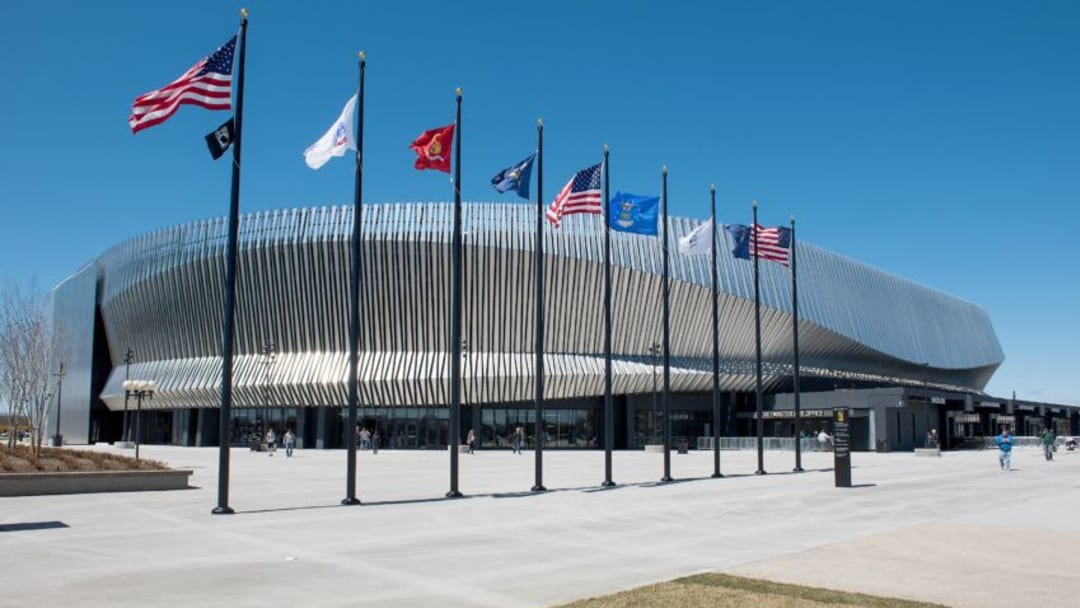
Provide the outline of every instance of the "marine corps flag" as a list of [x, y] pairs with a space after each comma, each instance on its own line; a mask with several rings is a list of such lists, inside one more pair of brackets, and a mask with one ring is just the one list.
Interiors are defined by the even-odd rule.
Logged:
[[451, 168], [451, 155], [455, 126], [451, 124], [444, 127], [429, 130], [424, 132], [411, 143], [410, 148], [418, 154], [414, 165], [417, 170], [432, 169], [449, 173]]
[[234, 137], [234, 120], [230, 118], [218, 128], [205, 137], [209, 151], [215, 161], [222, 156], [232, 144]]

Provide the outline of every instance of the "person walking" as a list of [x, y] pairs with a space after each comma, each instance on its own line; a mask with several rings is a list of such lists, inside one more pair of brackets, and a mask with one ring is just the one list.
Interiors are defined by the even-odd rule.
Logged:
[[371, 437], [371, 446], [373, 455], [376, 455], [378, 452], [380, 439], [380, 435], [377, 429], [373, 429]]
[[1044, 451], [1045, 460], [1049, 462], [1053, 460], [1053, 453], [1056, 440], [1056, 436], [1048, 426], [1040, 436], [1041, 441]]
[[291, 428], [286, 431], [283, 440], [287, 458], [291, 458], [295, 446], [295, 442], [296, 438]]
[[513, 453], [520, 455], [521, 456], [524, 436], [523, 426], [517, 425], [513, 433], [512, 440], [512, 445]]
[[474, 430], [470, 429], [467, 434], [466, 442], [468, 447], [468, 454], [474, 454], [475, 438]]
[[1005, 427], [1000, 435], [995, 438], [995, 442], [999, 449], [999, 462], [1002, 471], [1011, 471], [1011, 451], [1013, 447], [1014, 438], [1010, 433], [1009, 427]]
[[276, 450], [276, 435], [273, 428], [269, 428], [265, 436], [265, 440], [269, 454], [271, 458]]
[[830, 437], [823, 428], [822, 428], [817, 436], [817, 440], [819, 445], [819, 451], [827, 451], [827, 448]]

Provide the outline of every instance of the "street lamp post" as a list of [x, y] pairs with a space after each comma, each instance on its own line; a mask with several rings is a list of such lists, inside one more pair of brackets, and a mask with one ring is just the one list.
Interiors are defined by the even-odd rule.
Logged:
[[137, 401], [135, 441], [135, 459], [139, 461], [139, 450], [141, 438], [141, 405], [143, 398], [152, 399], [154, 393], [156, 389], [156, 384], [154, 381], [132, 380], [124, 380], [123, 386], [125, 393], [125, 399], [135, 397]]
[[649, 347], [649, 352], [653, 359], [652, 364], [652, 407], [650, 425], [650, 432], [649, 441], [655, 444], [657, 439], [656, 436], [656, 414], [657, 396], [656, 379], [657, 359], [660, 353], [660, 344], [655, 342]]
[[57, 392], [56, 425], [55, 433], [52, 439], [52, 447], [61, 447], [63, 442], [63, 438], [60, 432], [61, 402], [62, 380], [65, 373], [64, 370], [64, 363], [61, 359], [58, 372], [54, 374], [58, 377]]
[[[132, 361], [135, 361], [135, 351], [128, 349], [124, 356], [124, 379], [125, 383], [131, 377], [132, 365]], [[127, 443], [127, 391], [124, 391], [124, 422], [120, 438], [121, 442], [125, 448], [130, 447]]]
[[[470, 396], [471, 390], [472, 374], [469, 372], [469, 382], [462, 382], [462, 404], [465, 411], [469, 412], [470, 419], [469, 428], [472, 428], [472, 414], [470, 406]], [[469, 348], [467, 339], [462, 338], [461, 343], [463, 378], [464, 379], [466, 373], [471, 371], [469, 367]], [[456, 430], [460, 434], [460, 430]]]
[[261, 352], [264, 357], [263, 361], [264, 367], [263, 395], [264, 413], [264, 428], [261, 430], [264, 437], [269, 427], [269, 416], [270, 402], [269, 391], [272, 367], [276, 360], [277, 350], [276, 344], [272, 341], [263, 344]]

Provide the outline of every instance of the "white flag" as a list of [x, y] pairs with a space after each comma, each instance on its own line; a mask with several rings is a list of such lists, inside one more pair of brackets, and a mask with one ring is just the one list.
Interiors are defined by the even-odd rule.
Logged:
[[347, 103], [339, 117], [325, 134], [317, 141], [305, 150], [304, 154], [306, 163], [311, 169], [319, 169], [333, 157], [342, 157], [347, 150], [357, 150], [354, 133], [354, 113], [357, 102], [357, 95], [353, 95]]
[[681, 253], [689, 256], [706, 254], [711, 252], [711, 237], [713, 230], [713, 223], [711, 218], [696, 227], [694, 230], [679, 240], [678, 246]]

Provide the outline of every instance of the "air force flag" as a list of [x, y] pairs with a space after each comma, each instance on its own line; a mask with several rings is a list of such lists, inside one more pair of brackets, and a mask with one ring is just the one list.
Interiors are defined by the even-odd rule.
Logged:
[[536, 154], [534, 153], [522, 161], [500, 172], [491, 179], [492, 185], [497, 192], [504, 193], [511, 190], [515, 190], [518, 195], [525, 199], [529, 199], [529, 190], [531, 178], [531, 170]]
[[627, 193], [617, 192], [609, 203], [608, 215], [610, 228], [614, 230], [654, 236], [658, 235], [658, 221], [659, 197], [641, 196]]
[[684, 255], [703, 255], [711, 252], [712, 243], [711, 238], [713, 231], [713, 222], [711, 218], [695, 228], [688, 234], [679, 240], [678, 245], [679, 251]]
[[354, 114], [358, 96], [354, 95], [346, 104], [339, 117], [326, 133], [317, 141], [305, 150], [304, 154], [306, 163], [311, 169], [319, 169], [333, 157], [342, 157], [347, 150], [357, 150], [354, 134]]

